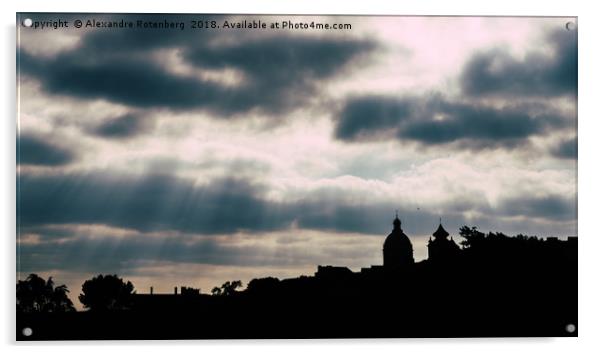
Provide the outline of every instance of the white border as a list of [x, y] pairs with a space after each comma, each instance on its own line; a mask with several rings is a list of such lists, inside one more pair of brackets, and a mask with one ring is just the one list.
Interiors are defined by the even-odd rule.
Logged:
[[[3, 0], [1, 7], [3, 54], [0, 58], [3, 82], [0, 87], [3, 107], [0, 164], [2, 168], [0, 187], [0, 222], [1, 226], [3, 279], [0, 283], [1, 306], [0, 333], [3, 352], [25, 352], [36, 351], [68, 353], [79, 353], [83, 350], [93, 353], [103, 353], [109, 348], [131, 351], [133, 345], [142, 346], [145, 353], [163, 353], [169, 350], [186, 351], [248, 351], [252, 353], [302, 353], [312, 350], [328, 351], [339, 350], [354, 353], [363, 353], [369, 350], [398, 353], [401, 349], [409, 352], [484, 353], [500, 353], [533, 351], [549, 353], [598, 352], [602, 346], [600, 338], [601, 305], [602, 299], [600, 291], [602, 279], [599, 275], [602, 232], [598, 223], [601, 193], [600, 152], [601, 117], [596, 106], [600, 101], [600, 91], [597, 87], [601, 79], [599, 65], [602, 61], [599, 44], [600, 20], [602, 13], [595, 8], [593, 1], [579, 3], [575, 1], [527, 1], [523, 0], [473, 1], [466, 0], [408, 1], [395, 2], [390, 0], [340, 1], [228, 0], [216, 2], [195, 2], [180, 0], [144, 1], [105, 0], [101, 2], [56, 0], [20, 1], [17, 5]], [[15, 224], [15, 15], [17, 11], [26, 12], [146, 12], [316, 14], [395, 14], [418, 15], [503, 15], [579, 16], [579, 272], [579, 338], [543, 339], [459, 339], [341, 340], [285, 341], [195, 341], [161, 342], [93, 342], [70, 342], [27, 345], [14, 343]], [[175, 349], [167, 347], [177, 345]]]

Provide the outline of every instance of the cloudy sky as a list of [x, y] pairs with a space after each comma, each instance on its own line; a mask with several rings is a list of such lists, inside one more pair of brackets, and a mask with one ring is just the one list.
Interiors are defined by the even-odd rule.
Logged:
[[[577, 33], [564, 28], [570, 18], [386, 17], [276, 17], [252, 16], [204, 16], [210, 20], [256, 20], [351, 24], [351, 30], [145, 29], [44, 29], [18, 28], [18, 227], [18, 271], [21, 278], [31, 272], [52, 276], [78, 294], [82, 281], [98, 273], [116, 273], [133, 281], [139, 291], [169, 292], [181, 285], [199, 287], [205, 292], [227, 280], [267, 276], [288, 277], [314, 273], [317, 264], [345, 265], [353, 269], [382, 263], [382, 243], [397, 209], [405, 232], [413, 242], [417, 261], [426, 257], [425, 242], [440, 220], [457, 241], [458, 227], [468, 225], [487, 231], [544, 236], [577, 235], [576, 187], [577, 159]], [[184, 22], [186, 27], [199, 16], [65, 15], [21, 15], [36, 20], [81, 19]]]

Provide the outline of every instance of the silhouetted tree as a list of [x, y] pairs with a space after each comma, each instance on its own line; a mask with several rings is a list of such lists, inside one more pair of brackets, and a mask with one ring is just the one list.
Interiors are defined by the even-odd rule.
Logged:
[[35, 274], [31, 274], [23, 281], [19, 280], [16, 286], [17, 312], [68, 312], [75, 311], [72, 301], [68, 298], [67, 294], [69, 291], [65, 285], [55, 286], [51, 276], [47, 281]]
[[82, 286], [82, 294], [79, 295], [79, 301], [87, 308], [94, 311], [107, 311], [128, 309], [131, 305], [134, 292], [134, 285], [129, 281], [125, 282], [116, 275], [98, 275], [98, 276], [84, 282]]
[[267, 277], [263, 278], [259, 278], [253, 279], [248, 283], [246, 291], [250, 293], [266, 293], [275, 290], [278, 286], [280, 282], [278, 278], [272, 277]]
[[222, 291], [223, 295], [232, 295], [237, 292], [236, 291], [237, 288], [242, 287], [242, 282], [239, 280], [235, 280], [237, 281], [227, 282], [222, 285]]
[[460, 243], [465, 249], [473, 246], [478, 245], [483, 243], [485, 239], [485, 234], [481, 232], [474, 226], [471, 228], [465, 225], [461, 227], [459, 231], [459, 235], [464, 238]]
[[235, 281], [231, 281], [233, 282], [228, 281], [222, 284], [221, 287], [214, 287], [211, 292], [215, 296], [224, 295], [226, 296], [235, 294], [237, 288], [242, 287], [242, 283], [239, 279]]

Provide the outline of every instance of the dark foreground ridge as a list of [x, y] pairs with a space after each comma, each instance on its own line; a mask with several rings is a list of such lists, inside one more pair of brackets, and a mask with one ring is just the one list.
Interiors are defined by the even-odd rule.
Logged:
[[[183, 287], [181, 293], [169, 294], [133, 294], [127, 307], [120, 309], [91, 310], [82, 312], [17, 312], [17, 340], [116, 339], [209, 339], [423, 337], [577, 336], [577, 237], [569, 237], [566, 241], [555, 238], [543, 239], [519, 235], [512, 238], [499, 233], [484, 234], [473, 228], [460, 228], [461, 247], [457, 245], [440, 224], [429, 243], [429, 259], [414, 263], [412, 246], [396, 217], [393, 230], [383, 245], [383, 266], [373, 266], [354, 273], [346, 267], [319, 266], [315, 275], [283, 280], [272, 278], [253, 279], [244, 291], [236, 291], [236, 283], [228, 283], [208, 296], [195, 289]], [[24, 337], [22, 328], [32, 328], [32, 334]]]

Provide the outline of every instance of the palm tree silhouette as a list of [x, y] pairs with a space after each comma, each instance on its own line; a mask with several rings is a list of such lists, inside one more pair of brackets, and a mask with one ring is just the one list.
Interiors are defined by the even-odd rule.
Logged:
[[68, 312], [75, 311], [72, 301], [68, 297], [69, 290], [66, 285], [55, 286], [52, 276], [45, 280], [36, 274], [31, 274], [23, 281], [19, 280], [16, 287], [17, 307], [17, 311], [29, 313], [34, 312]]

